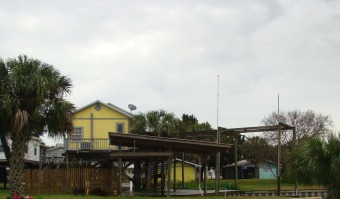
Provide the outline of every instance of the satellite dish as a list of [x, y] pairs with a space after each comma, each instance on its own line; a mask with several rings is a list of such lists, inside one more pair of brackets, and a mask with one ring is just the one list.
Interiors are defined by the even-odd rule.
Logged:
[[128, 109], [129, 107], [130, 111], [136, 110], [138, 108], [136, 106], [132, 104], [128, 104]]

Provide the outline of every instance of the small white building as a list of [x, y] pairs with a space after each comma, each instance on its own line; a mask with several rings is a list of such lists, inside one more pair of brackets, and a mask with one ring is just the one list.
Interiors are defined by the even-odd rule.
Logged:
[[[39, 138], [35, 137], [32, 137], [30, 141], [28, 143], [27, 153], [25, 155], [25, 161], [28, 163], [38, 164], [40, 160], [40, 158], [42, 147], [44, 145], [43, 141]], [[0, 162], [4, 163], [7, 162], [4, 151], [2, 145], [1, 141], [0, 144]], [[11, 148], [11, 140], [8, 140], [8, 142]]]
[[46, 150], [45, 162], [48, 163], [52, 163], [56, 164], [60, 163], [64, 161], [65, 157], [63, 154], [65, 153], [64, 145], [62, 144], [57, 144], [56, 146]]

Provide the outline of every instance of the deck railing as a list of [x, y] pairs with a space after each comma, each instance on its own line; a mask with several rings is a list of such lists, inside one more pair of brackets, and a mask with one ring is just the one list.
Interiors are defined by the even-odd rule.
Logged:
[[118, 148], [118, 147], [114, 145], [110, 145], [109, 140], [108, 138], [104, 138], [86, 139], [70, 139], [66, 138], [64, 141], [64, 146], [65, 150], [117, 150]]

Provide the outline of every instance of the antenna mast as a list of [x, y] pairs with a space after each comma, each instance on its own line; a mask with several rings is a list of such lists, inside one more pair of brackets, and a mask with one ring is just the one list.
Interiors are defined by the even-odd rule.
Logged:
[[220, 142], [220, 138], [219, 125], [219, 75], [217, 75], [217, 137], [216, 142], [218, 143]]

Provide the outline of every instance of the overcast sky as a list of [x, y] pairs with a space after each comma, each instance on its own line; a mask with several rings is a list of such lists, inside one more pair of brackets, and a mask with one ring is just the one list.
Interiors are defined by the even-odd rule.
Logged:
[[200, 122], [209, 122], [215, 129], [217, 125], [217, 103], [219, 108], [218, 120], [219, 126], [231, 128], [261, 125], [261, 120], [272, 112], [277, 110], [278, 94], [280, 95], [280, 109], [286, 111], [297, 109], [303, 111], [310, 109], [332, 117], [335, 131], [340, 131], [340, 0], [234, 0], [209, 1], [191, 0], [152, 1], [134, 0], [104, 0], [96, 1], [84, 0], [32, 1], [0, 0], [0, 56], [4, 59], [16, 57], [20, 54], [25, 54], [53, 65], [65, 75], [70, 77], [74, 85], [72, 94], [68, 97], [78, 108], [98, 100], [109, 102], [128, 111], [127, 104], [135, 104], [140, 112], [159, 109], [164, 109], [180, 117], [183, 113], [195, 115]]

